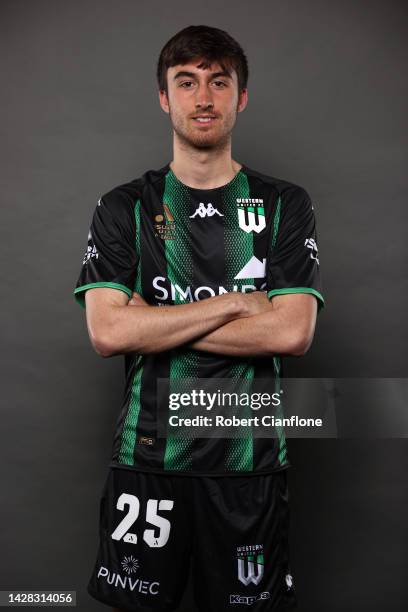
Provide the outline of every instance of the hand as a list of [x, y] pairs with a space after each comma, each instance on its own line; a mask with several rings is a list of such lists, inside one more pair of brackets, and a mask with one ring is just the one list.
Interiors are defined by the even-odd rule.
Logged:
[[254, 316], [270, 310], [272, 309], [271, 303], [267, 296], [266, 292], [262, 291], [255, 291], [248, 293], [244, 293], [238, 294], [242, 297], [242, 301], [244, 308], [244, 316]]
[[129, 301], [127, 305], [130, 306], [146, 306], [148, 305], [146, 301], [142, 298], [140, 294], [133, 292], [132, 297]]

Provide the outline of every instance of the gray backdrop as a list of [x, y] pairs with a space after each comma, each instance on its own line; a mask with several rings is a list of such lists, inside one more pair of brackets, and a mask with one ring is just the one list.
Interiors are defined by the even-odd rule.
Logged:
[[[110, 454], [112, 433], [124, 383], [122, 357], [104, 360], [94, 354], [87, 336], [84, 312], [74, 303], [73, 290], [81, 265], [90, 219], [100, 194], [171, 160], [171, 135], [168, 118], [159, 107], [154, 69], [161, 46], [183, 26], [202, 23], [224, 28], [240, 41], [249, 56], [250, 72], [248, 109], [240, 115], [234, 136], [234, 158], [256, 170], [303, 185], [315, 202], [326, 308], [320, 316], [314, 346], [304, 358], [288, 360], [291, 375], [318, 377], [407, 377], [406, 175], [406, 99], [407, 12], [403, 1], [261, 1], [207, 2], [199, 7], [184, 1], [0, 1], [2, 223], [1, 227], [3, 356], [2, 363], [0, 589], [76, 589], [80, 611], [106, 609], [87, 595], [85, 588], [96, 555], [98, 504]], [[302, 612], [401, 611], [408, 608], [407, 565], [407, 441], [403, 440], [291, 440], [292, 565]], [[180, 610], [192, 612], [190, 586]]]

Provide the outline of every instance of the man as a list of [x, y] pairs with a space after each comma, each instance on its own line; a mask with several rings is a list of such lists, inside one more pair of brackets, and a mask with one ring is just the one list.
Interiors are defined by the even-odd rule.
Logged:
[[[74, 295], [85, 308], [89, 335], [96, 352], [105, 358], [124, 353], [126, 369], [125, 392], [113, 442], [113, 454], [100, 506], [100, 549], [88, 589], [92, 597], [123, 610], [176, 610], [192, 566], [195, 600], [200, 611], [221, 612], [253, 604], [260, 610], [286, 610], [296, 605], [288, 558], [287, 453], [283, 431], [269, 438], [255, 437], [253, 430], [238, 437], [180, 437], [169, 428], [160, 436], [160, 425], [169, 417], [169, 397], [182, 380], [224, 379], [244, 381], [250, 385], [258, 379], [268, 379], [272, 390], [279, 389], [280, 355], [304, 355], [313, 339], [317, 309], [324, 304], [320, 285], [313, 206], [306, 191], [299, 186], [255, 172], [231, 158], [231, 133], [238, 114], [247, 106], [247, 62], [241, 46], [224, 31], [206, 26], [189, 26], [174, 36], [161, 51], [157, 71], [161, 109], [169, 114], [173, 129], [173, 161], [164, 167], [111, 190], [99, 199], [90, 228], [88, 246]], [[159, 381], [167, 381], [167, 395], [159, 392]]]

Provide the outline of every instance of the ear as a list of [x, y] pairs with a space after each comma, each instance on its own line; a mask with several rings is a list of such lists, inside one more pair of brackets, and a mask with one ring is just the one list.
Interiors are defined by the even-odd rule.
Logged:
[[242, 111], [246, 108], [248, 101], [248, 91], [245, 87], [239, 94], [237, 109], [237, 113]]
[[160, 105], [163, 111], [169, 114], [169, 105], [168, 98], [167, 94], [165, 90], [159, 90], [159, 99]]

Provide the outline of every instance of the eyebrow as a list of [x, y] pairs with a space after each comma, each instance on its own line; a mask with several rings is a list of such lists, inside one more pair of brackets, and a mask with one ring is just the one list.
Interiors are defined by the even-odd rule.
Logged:
[[[187, 71], [180, 71], [176, 73], [172, 80], [176, 80], [181, 77], [187, 77], [194, 78], [197, 76], [196, 73], [194, 73]], [[222, 76], [228, 78], [232, 78], [230, 73], [226, 71], [220, 71], [211, 74], [210, 78], [214, 78]]]

